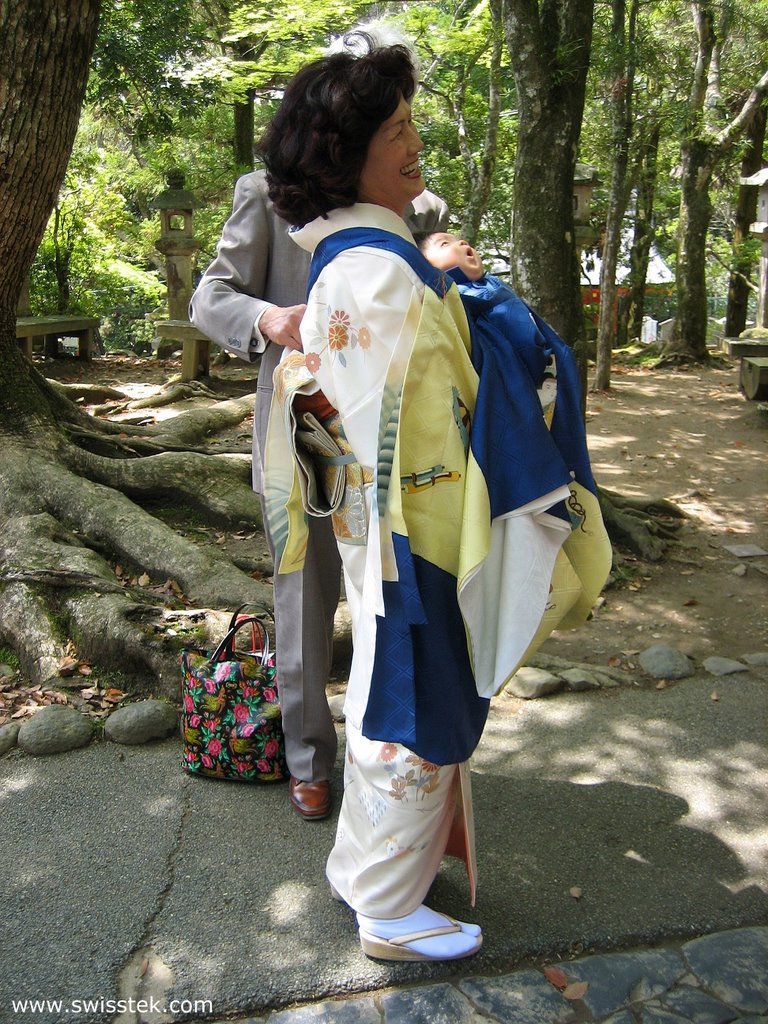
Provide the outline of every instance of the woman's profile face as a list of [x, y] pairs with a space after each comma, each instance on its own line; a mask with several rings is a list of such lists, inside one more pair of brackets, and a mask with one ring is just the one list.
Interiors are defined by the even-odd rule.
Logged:
[[380, 205], [402, 216], [409, 203], [424, 191], [425, 185], [419, 165], [419, 156], [424, 146], [412, 122], [410, 105], [403, 97], [395, 111], [379, 128], [371, 139], [358, 185], [358, 201]]

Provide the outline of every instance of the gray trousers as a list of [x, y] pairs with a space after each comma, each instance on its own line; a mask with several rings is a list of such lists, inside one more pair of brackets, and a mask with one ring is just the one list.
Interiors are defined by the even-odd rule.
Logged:
[[[326, 697], [326, 688], [332, 664], [334, 615], [340, 598], [341, 563], [336, 541], [328, 518], [310, 518], [307, 552], [303, 571], [284, 574], [274, 573], [274, 606], [276, 631], [277, 675], [286, 745], [286, 757], [291, 776], [304, 781], [322, 781], [330, 777], [337, 753], [337, 735]], [[274, 550], [269, 533], [265, 528], [268, 544], [274, 560]]]

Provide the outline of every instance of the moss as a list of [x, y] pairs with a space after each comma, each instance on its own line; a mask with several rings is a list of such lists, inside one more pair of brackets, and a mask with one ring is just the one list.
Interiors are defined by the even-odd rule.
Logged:
[[661, 346], [656, 343], [652, 344], [635, 344], [622, 349], [618, 349], [614, 351], [613, 356], [615, 364], [627, 366], [642, 366], [653, 365], [658, 359], [661, 354]]
[[613, 565], [609, 578], [608, 585], [610, 587], [623, 588], [628, 587], [636, 582], [640, 574], [639, 567], [622, 562]]
[[156, 505], [150, 502], [144, 502], [144, 507], [167, 525], [180, 529], [195, 530], [204, 529], [208, 523], [200, 510], [187, 505], [181, 506], [170, 506]]
[[18, 656], [12, 648], [6, 646], [0, 645], [0, 663], [9, 666], [17, 672], [20, 668], [20, 662]]

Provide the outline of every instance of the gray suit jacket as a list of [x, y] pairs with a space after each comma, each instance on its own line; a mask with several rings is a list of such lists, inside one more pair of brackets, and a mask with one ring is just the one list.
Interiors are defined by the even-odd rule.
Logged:
[[[244, 175], [236, 182], [232, 212], [223, 229], [215, 258], [204, 274], [191, 299], [190, 320], [199, 330], [231, 353], [248, 360], [252, 358], [249, 350], [255, 322], [268, 305], [289, 306], [305, 302], [309, 255], [289, 238], [289, 225], [276, 215], [268, 197], [264, 172], [258, 171]], [[263, 481], [262, 457], [273, 387], [272, 375], [284, 349], [270, 341], [263, 353], [259, 369], [253, 433], [253, 487], [261, 493]], [[405, 217], [413, 231], [443, 231], [447, 224], [447, 204], [426, 190], [413, 204], [413, 211]]]

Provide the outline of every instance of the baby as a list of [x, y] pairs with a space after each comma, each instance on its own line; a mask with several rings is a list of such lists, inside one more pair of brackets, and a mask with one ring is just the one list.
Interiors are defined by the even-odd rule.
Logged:
[[424, 236], [418, 243], [420, 249], [430, 263], [437, 268], [447, 271], [458, 269], [471, 281], [478, 281], [484, 276], [485, 272], [482, 262], [476, 250], [470, 246], [468, 242], [448, 232], [436, 232]]
[[478, 252], [466, 241], [449, 232], [436, 232], [421, 237], [416, 244], [431, 265], [446, 272], [457, 284], [472, 331], [472, 360], [479, 374], [484, 362], [490, 361], [495, 370], [485, 378], [500, 382], [496, 411], [508, 419], [513, 405], [519, 415], [517, 420], [528, 428], [520, 433], [538, 450], [546, 449], [535, 426], [536, 408], [540, 419], [542, 413], [550, 437], [573, 478], [591, 490], [595, 489], [587, 450], [578, 367], [571, 349], [546, 322], [525, 304], [507, 284], [485, 270]]

